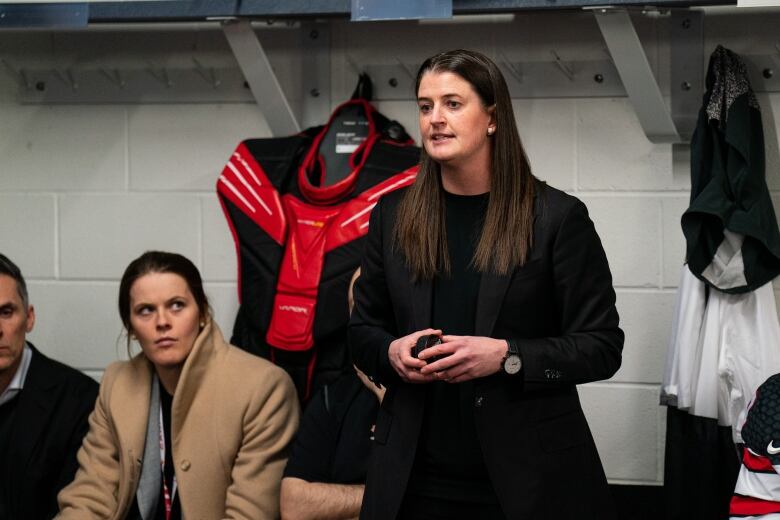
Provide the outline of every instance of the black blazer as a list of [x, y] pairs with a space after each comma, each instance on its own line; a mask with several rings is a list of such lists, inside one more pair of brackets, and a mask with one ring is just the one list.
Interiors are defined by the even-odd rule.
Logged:
[[[474, 410], [480, 444], [491, 480], [506, 518], [604, 520], [615, 517], [602, 467], [574, 385], [611, 377], [619, 369], [624, 336], [619, 326], [611, 275], [603, 248], [584, 204], [576, 198], [538, 182], [534, 206], [534, 243], [527, 263], [506, 277], [483, 273], [478, 296], [474, 335], [517, 340], [524, 368], [516, 377], [500, 373], [476, 380]], [[389, 364], [387, 352], [391, 340], [430, 327], [432, 282], [413, 283], [401, 252], [393, 247], [392, 232], [401, 191], [384, 197], [372, 214], [361, 273], [354, 290], [355, 306], [349, 330], [350, 347], [357, 367], [388, 387], [378, 417], [361, 518], [393, 520], [399, 511], [415, 456], [425, 399], [425, 386], [403, 383]]]
[[52, 518], [58, 511], [56, 499], [57, 493], [72, 480], [78, 467], [76, 454], [88, 429], [88, 417], [94, 407], [98, 392], [98, 385], [93, 379], [74, 369], [47, 357], [30, 345], [33, 350], [33, 354], [24, 387], [20, 393], [12, 429], [9, 453], [9, 475], [2, 475], [2, 488], [11, 519], [39, 520]]

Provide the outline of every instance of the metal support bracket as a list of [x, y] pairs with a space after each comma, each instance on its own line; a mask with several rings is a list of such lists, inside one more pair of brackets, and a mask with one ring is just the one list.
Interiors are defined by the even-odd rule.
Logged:
[[683, 140], [689, 141], [695, 128], [704, 90], [704, 69], [703, 24], [704, 14], [702, 10], [674, 9], [671, 14], [670, 38], [671, 42], [671, 85], [670, 89], [672, 118]]
[[294, 134], [300, 131], [300, 126], [281, 87], [265, 52], [248, 20], [229, 20], [222, 23], [223, 31], [253, 95], [266, 120], [273, 135], [278, 136]]
[[300, 120], [304, 129], [324, 124], [330, 116], [331, 106], [330, 88], [331, 84], [330, 59], [330, 24], [321, 22], [309, 22], [301, 24], [302, 68], [302, 81], [303, 87]]
[[647, 138], [653, 143], [673, 143], [681, 140], [671, 116], [670, 111], [666, 105], [645, 53], [632, 22], [626, 9], [598, 8], [593, 10], [598, 24], [627, 93]]

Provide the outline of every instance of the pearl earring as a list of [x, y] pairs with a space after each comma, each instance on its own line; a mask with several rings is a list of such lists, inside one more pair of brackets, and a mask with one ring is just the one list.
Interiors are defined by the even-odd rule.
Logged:
[[492, 136], [494, 132], [494, 127], [493, 129], [492, 127], [487, 129], [487, 135]]

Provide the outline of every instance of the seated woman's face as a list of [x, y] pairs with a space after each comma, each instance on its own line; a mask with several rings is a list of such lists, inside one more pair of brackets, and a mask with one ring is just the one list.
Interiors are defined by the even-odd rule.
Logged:
[[146, 357], [158, 368], [172, 368], [182, 365], [188, 356], [200, 331], [200, 311], [185, 279], [174, 273], [149, 273], [138, 278], [130, 288], [130, 315], [131, 331], [139, 342]]

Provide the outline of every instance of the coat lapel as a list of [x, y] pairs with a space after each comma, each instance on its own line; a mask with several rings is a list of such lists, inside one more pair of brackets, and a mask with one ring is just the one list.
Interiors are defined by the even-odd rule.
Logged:
[[46, 427], [52, 412], [58, 401], [56, 389], [60, 381], [50, 369], [47, 360], [41, 353], [31, 346], [33, 354], [23, 389], [19, 395], [20, 400], [14, 425], [11, 443], [18, 463], [17, 468], [27, 467], [40, 436]]
[[156, 377], [152, 377], [150, 400], [149, 403], [145, 447], [143, 454], [139, 484], [136, 493], [139, 509], [143, 520], [152, 519], [157, 509], [161, 481], [159, 441], [159, 418], [160, 404], [159, 387]]
[[[487, 336], [491, 335], [506, 293], [511, 281], [512, 275], [498, 275], [490, 272], [481, 274], [475, 321], [475, 336]], [[411, 285], [411, 290], [413, 317], [413, 328], [411, 332], [431, 327], [432, 309], [432, 281], [419, 281]]]
[[475, 336], [482, 336], [491, 337], [495, 324], [507, 290], [510, 284], [512, 275], [498, 275], [491, 272], [482, 273], [481, 277], [478, 295], [475, 322]]
[[[113, 385], [112, 403], [123, 403], [120, 413], [113, 414], [113, 418], [116, 432], [119, 439], [120, 459], [126, 462], [122, 468], [123, 475], [119, 479], [126, 479], [130, 489], [136, 490], [138, 474], [144, 454], [152, 387], [152, 367], [143, 355], [139, 354], [131, 362], [132, 372], [123, 374], [123, 380]], [[135, 501], [135, 494], [124, 492], [125, 487], [120, 485], [120, 499], [129, 498]], [[128, 506], [120, 502], [120, 508]], [[139, 396], [149, 396], [145, 399], [140, 399]]]

